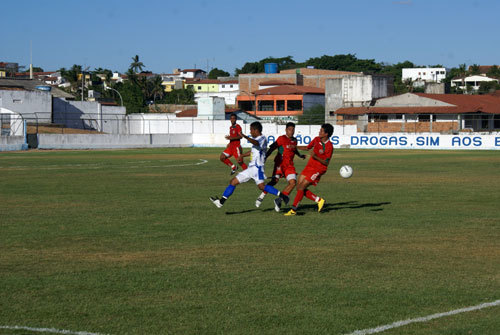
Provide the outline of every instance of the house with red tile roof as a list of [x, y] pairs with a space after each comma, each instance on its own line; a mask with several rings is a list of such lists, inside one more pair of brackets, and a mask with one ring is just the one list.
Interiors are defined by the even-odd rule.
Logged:
[[357, 125], [358, 131], [383, 133], [392, 132], [435, 132], [440, 133], [473, 132], [484, 131], [491, 132], [500, 130], [500, 94], [479, 95], [441, 94], [409, 93], [378, 99], [371, 106], [353, 107], [342, 107], [330, 113], [335, 124], [344, 125]]

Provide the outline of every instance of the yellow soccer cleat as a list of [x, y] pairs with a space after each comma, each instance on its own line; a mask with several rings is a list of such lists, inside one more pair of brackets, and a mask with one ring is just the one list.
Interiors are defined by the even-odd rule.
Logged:
[[322, 212], [321, 211], [325, 203], [325, 201], [322, 197], [317, 204], [318, 206], [318, 212]]
[[295, 210], [291, 209], [290, 208], [290, 211], [289, 211], [283, 215], [287, 216], [295, 216], [297, 212]]

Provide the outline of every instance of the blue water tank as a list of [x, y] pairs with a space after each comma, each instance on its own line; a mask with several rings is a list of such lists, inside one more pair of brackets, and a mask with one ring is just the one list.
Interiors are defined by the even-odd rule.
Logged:
[[264, 65], [265, 69], [265, 73], [270, 74], [274, 73], [278, 73], [278, 64], [276, 63], [265, 63]]
[[53, 87], [46, 85], [39, 85], [35, 87], [35, 89], [43, 91], [51, 91], [51, 88]]

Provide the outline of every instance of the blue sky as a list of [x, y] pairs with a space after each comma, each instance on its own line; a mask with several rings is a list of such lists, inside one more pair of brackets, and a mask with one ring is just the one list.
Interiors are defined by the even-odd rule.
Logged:
[[126, 71], [134, 55], [139, 55], [147, 70], [159, 73], [170, 73], [173, 68], [220, 68], [232, 73], [249, 61], [257, 61], [268, 56], [281, 57], [291, 55], [298, 63], [317, 56], [353, 53], [359, 58], [369, 58], [381, 62], [395, 63], [408, 60], [420, 65], [442, 64], [447, 67], [454, 67], [461, 63], [487, 65], [500, 64], [500, 38], [498, 32], [500, 1], [494, 0], [359, 0], [344, 1], [328, 0], [289, 1], [261, 0], [244, 1], [232, 0], [145, 0], [141, 1], [117, 0], [46, 0], [2, 1], [0, 61], [17, 62], [21, 65], [29, 65], [30, 41], [33, 47], [33, 64], [47, 71], [79, 64], [93, 68], [100, 67], [122, 72]]

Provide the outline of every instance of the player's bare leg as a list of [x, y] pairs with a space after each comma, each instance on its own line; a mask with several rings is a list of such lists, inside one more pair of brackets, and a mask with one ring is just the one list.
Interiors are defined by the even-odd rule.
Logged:
[[308, 180], [301, 174], [299, 177], [297, 184], [297, 193], [294, 200], [292, 207], [292, 209], [290, 209], [290, 211], [285, 214], [287, 216], [291, 216], [296, 215], [298, 205], [302, 199], [304, 195], [304, 191], [309, 185], [310, 184]]
[[224, 153], [221, 153], [220, 158], [221, 162], [222, 162], [231, 168], [231, 175], [232, 175], [236, 172], [237, 168], [231, 161]]
[[297, 186], [297, 193], [291, 210], [284, 215], [290, 216], [291, 215], [295, 215], [299, 204], [303, 198], [304, 195], [311, 200], [318, 204], [318, 212], [320, 212], [324, 205], [325, 200], [316, 195], [307, 189], [311, 183], [302, 175], [300, 175], [299, 180]]
[[237, 161], [240, 166], [241, 166], [242, 170], [246, 170], [247, 168], [247, 166], [245, 162], [244, 161], [243, 157], [239, 156]]

